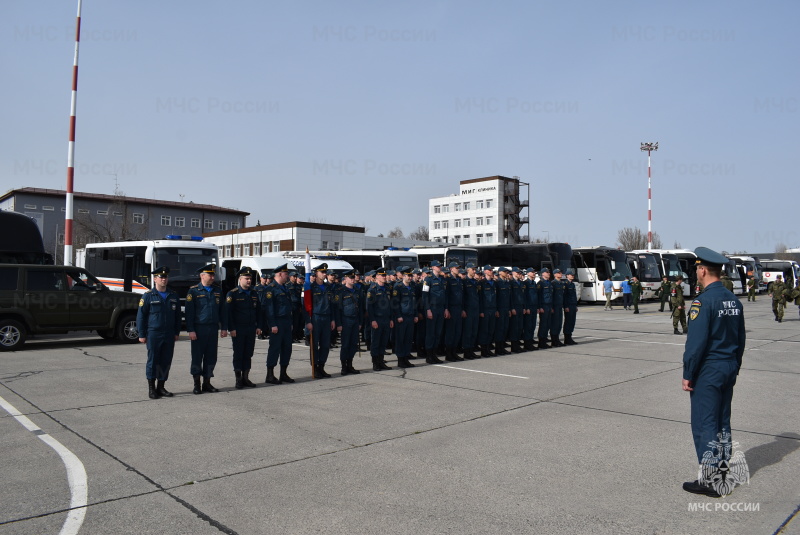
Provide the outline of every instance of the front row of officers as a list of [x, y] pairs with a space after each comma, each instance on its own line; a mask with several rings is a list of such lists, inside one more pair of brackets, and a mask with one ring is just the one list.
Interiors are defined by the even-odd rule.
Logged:
[[[363, 338], [370, 352], [374, 371], [391, 369], [385, 362], [386, 349], [392, 344], [400, 368], [412, 367], [412, 350], [431, 364], [441, 363], [437, 353], [450, 362], [520, 352], [576, 344], [572, 337], [577, 313], [577, 293], [572, 270], [568, 270], [565, 280], [560, 270], [536, 269], [476, 267], [469, 263], [465, 269], [452, 262], [447, 273], [439, 262], [433, 260], [430, 269], [399, 268], [395, 273], [380, 269], [367, 273], [364, 281], [355, 270], [343, 274], [343, 283], [326, 281], [327, 264], [320, 264], [312, 272], [310, 315], [302, 304], [302, 279], [284, 265], [273, 270], [273, 280], [253, 288], [254, 271], [246, 267], [237, 272], [238, 285], [224, 296], [215, 281], [215, 264], [199, 269], [200, 282], [188, 291], [185, 308], [186, 326], [191, 342], [191, 369], [195, 394], [219, 391], [210, 382], [217, 360], [218, 337], [232, 337], [233, 363], [237, 389], [256, 386], [249, 377], [256, 338], [269, 334], [266, 384], [294, 383], [287, 373], [298, 324], [307, 333], [313, 358], [315, 379], [331, 377], [324, 369], [331, 346], [332, 335], [340, 337], [342, 375], [360, 373], [352, 364]], [[140, 341], [147, 344], [148, 356], [146, 372], [150, 399], [173, 396], [164, 386], [169, 375], [175, 343], [182, 327], [179, 296], [167, 288], [169, 267], [154, 269], [154, 288], [141, 297], [137, 319]]]

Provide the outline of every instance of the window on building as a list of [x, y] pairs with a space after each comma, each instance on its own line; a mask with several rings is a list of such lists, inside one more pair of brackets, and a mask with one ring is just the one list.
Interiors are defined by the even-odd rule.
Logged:
[[447, 229], [449, 226], [449, 222], [447, 221], [442, 221], [442, 229]]
[[328, 241], [322, 241], [322, 247], [320, 247], [324, 250], [327, 250], [328, 248]]
[[221, 230], [227, 230], [228, 228], [228, 223], [229, 222], [220, 220], [218, 223], [218, 229]]
[[494, 243], [493, 233], [487, 233], [486, 235], [486, 239], [485, 243], [489, 244]]
[[177, 227], [181, 227], [181, 228], [185, 227], [185, 217], [175, 217], [175, 226]]
[[230, 228], [234, 230], [240, 228], [240, 223], [238, 222], [231, 222], [231, 226]]
[[454, 203], [454, 211], [460, 211], [461, 207], [461, 203]]
[[475, 222], [477, 227], [478, 226], [482, 226], [483, 224], [483, 217], [476, 217]]
[[191, 221], [191, 228], [200, 228], [200, 219], [198, 218], [192, 218]]
[[340, 248], [340, 242], [336, 241], [334, 243], [334, 250], [337, 250], [337, 252]]
[[254, 244], [253, 245], [253, 255], [255, 256], [259, 256], [261, 253], [261, 243], [256, 243]]
[[435, 221], [434, 220], [433, 225], [434, 230], [437, 230], [441, 228], [441, 222], [439, 221]]
[[204, 228], [206, 229], [213, 230], [213, 220], [207, 219], [205, 220], [204, 221]]
[[117, 211], [113, 212], [113, 215], [119, 217], [123, 216], [123, 213], [121, 212], [115, 212]]
[[469, 243], [470, 245], [470, 235], [464, 235], [463, 238], [463, 243], [468, 245]]
[[269, 252], [270, 248], [270, 242], [263, 242], [263, 252], [265, 253]]
[[237, 244], [234, 247], [234, 256], [238, 257], [241, 256], [241, 245]]
[[42, 206], [42, 210], [47, 211], [54, 211], [54, 207], [52, 206]]
[[484, 208], [484, 204], [483, 200], [479, 200], [477, 201], [476, 202], [476, 209], [482, 209]]
[[224, 248], [224, 256], [230, 257], [231, 256], [232, 248], [230, 245], [226, 245]]
[[36, 209], [38, 205], [26, 204], [24, 205], [25, 209]]
[[66, 211], [65, 207], [62, 207], [61, 210], [61, 212], [65, 212]]
[[456, 219], [455, 221], [454, 219], [454, 228], [460, 228], [461, 226], [461, 221], [460, 219]]
[[251, 250], [250, 244], [245, 244], [244, 247], [244, 256], [250, 256], [250, 248]]
[[470, 202], [464, 202], [463, 205], [463, 209], [466, 211], [470, 209]]
[[88, 214], [91, 212], [87, 209], [78, 208], [78, 213], [83, 214]]
[[483, 242], [483, 234], [476, 234], [476, 244], [482, 244]]
[[494, 202], [490, 199], [487, 199], [485, 202], [485, 206], [487, 209], [492, 207], [492, 202]]
[[440, 213], [441, 213], [441, 206], [439, 205], [435, 205], [433, 208], [433, 213], [437, 214]]
[[134, 213], [133, 216], [133, 223], [136, 224], [144, 224], [144, 214], [140, 213]]
[[463, 226], [465, 227], [469, 227], [470, 225], [470, 219], [468, 218], [464, 218], [463, 221]]
[[108, 210], [97, 210], [97, 215], [108, 215]]
[[442, 212], [444, 213], [448, 213], [449, 211], [449, 205], [445, 204], [446, 205], [442, 205]]
[[281, 250], [280, 247], [280, 242], [278, 241], [273, 241], [272, 244], [272, 251], [274, 252], [278, 252]]
[[164, 226], [171, 226], [171, 216], [162, 215], [161, 218], [161, 225]]
[[492, 225], [493, 223], [493, 217], [489, 216], [488, 215], [485, 219], [486, 225]]
[[461, 236], [454, 236], [453, 238], [453, 242], [456, 243], [456, 244], [460, 242]]

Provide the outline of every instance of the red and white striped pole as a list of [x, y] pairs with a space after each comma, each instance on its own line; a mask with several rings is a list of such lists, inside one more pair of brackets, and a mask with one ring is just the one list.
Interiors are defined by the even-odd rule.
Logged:
[[652, 215], [651, 202], [652, 198], [651, 189], [651, 151], [658, 150], [658, 142], [653, 143], [641, 143], [641, 151], [647, 151], [648, 155], [648, 242], [647, 249], [652, 250]]
[[78, 73], [79, 43], [80, 39], [81, 6], [82, 0], [78, 0], [78, 5], [76, 25], [76, 33], [74, 55], [71, 101], [68, 152], [68, 161], [66, 191], [65, 224], [64, 241], [64, 256], [63, 263], [66, 265], [73, 265], [73, 205], [74, 159], [77, 93]]

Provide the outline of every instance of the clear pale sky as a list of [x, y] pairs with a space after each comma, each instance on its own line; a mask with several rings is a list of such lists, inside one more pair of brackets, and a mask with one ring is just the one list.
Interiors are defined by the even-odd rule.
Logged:
[[[777, 242], [800, 247], [796, 163], [800, 115], [799, 2], [691, 2], [413, 1], [405, 2], [143, 1], [83, 0], [77, 115], [75, 190], [113, 194], [116, 180], [126, 195], [217, 204], [251, 212], [248, 224], [306, 220], [366, 226], [371, 236], [399, 226], [407, 233], [428, 222], [426, 199], [458, 192], [458, 181], [493, 175], [516, 176], [531, 184], [531, 235], [578, 245], [614, 244], [620, 227], [647, 227], [647, 155], [639, 150], [640, 142], [659, 141], [659, 151], [653, 154], [653, 227], [667, 246], [705, 246], [728, 251], [772, 252]], [[0, 24], [3, 72], [0, 143], [0, 190], [26, 186], [65, 189], [69, 109], [77, 0], [4, 0]]]

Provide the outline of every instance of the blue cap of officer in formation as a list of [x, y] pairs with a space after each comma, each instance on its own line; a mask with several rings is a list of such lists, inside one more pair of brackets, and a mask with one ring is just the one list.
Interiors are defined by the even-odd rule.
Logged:
[[290, 277], [297, 277], [298, 275], [297, 271], [290, 271], [289, 274]]
[[536, 270], [534, 268], [530, 267], [525, 270], [526, 273], [536, 273]]
[[565, 274], [568, 275], [575, 275], [574, 269], [570, 268], [566, 270]]
[[244, 266], [237, 273], [237, 277], [246, 276], [250, 277], [253, 275], [253, 271], [250, 267]]
[[351, 269], [342, 273], [342, 277], [345, 278], [354, 278], [355, 274], [355, 270]]
[[414, 275], [417, 275], [421, 273], [421, 270], [418, 268], [414, 268], [411, 273]]
[[385, 273], [387, 275], [396, 275], [397, 272], [394, 270], [388, 269], [390, 270], [386, 270]]
[[522, 271], [517, 267], [512, 267], [511, 272], [514, 273], [521, 273]]
[[265, 268], [260, 270], [260, 277], [265, 279], [270, 278], [272, 277], [272, 273], [271, 270]]
[[438, 261], [437, 260], [433, 260], [430, 262], [430, 266], [431, 268], [436, 267], [441, 267], [442, 264]]
[[365, 276], [370, 277], [374, 277], [376, 273], [375, 270], [369, 270], [365, 275]]
[[493, 267], [492, 266], [487, 264], [483, 267], [483, 271], [493, 271]]
[[328, 268], [328, 267], [327, 263], [323, 263], [313, 268], [313, 271], [326, 272], [327, 272]]
[[453, 261], [448, 264], [448, 268], [459, 268], [460, 266], [458, 262], [454, 261]]
[[196, 274], [207, 273], [213, 275], [215, 275], [216, 265], [212, 263], [200, 268], [196, 269]]
[[540, 273], [549, 273], [550, 271], [547, 267], [543, 267], [542, 269], [541, 267]]
[[468, 269], [470, 268], [474, 268], [476, 267], [474, 263], [470, 262], [468, 262], [465, 267]]
[[558, 268], [556, 268], [551, 272], [554, 274], [560, 274], [561, 272], [562, 271]]
[[387, 272], [385, 268], [377, 268], [375, 271], [375, 275], [381, 275], [386, 276], [387, 274]]
[[288, 264], [284, 264], [274, 268], [273, 273], [289, 272], [288, 266]]
[[503, 266], [498, 269], [498, 272], [507, 272], [510, 270], [507, 267]]
[[431, 271], [429, 267], [425, 267], [421, 269], [421, 273], [429, 274]]
[[151, 272], [151, 274], [157, 277], [167, 277], [170, 271], [170, 268], [166, 266], [160, 266]]
[[694, 252], [697, 257], [696, 264], [705, 265], [712, 267], [721, 267], [721, 265], [728, 263], [728, 259], [723, 255], [705, 247], [697, 247]]

